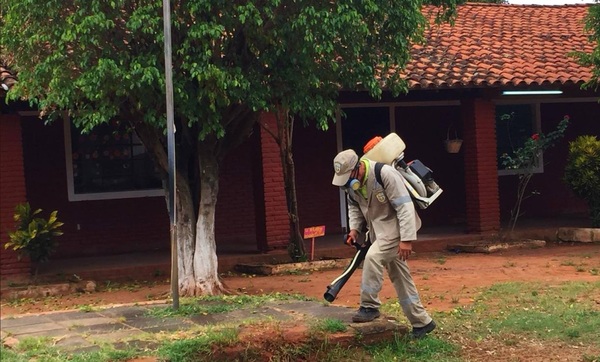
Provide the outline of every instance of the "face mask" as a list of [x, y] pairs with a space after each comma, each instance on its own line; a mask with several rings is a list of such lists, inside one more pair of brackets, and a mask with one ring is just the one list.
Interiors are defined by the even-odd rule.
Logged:
[[359, 164], [357, 164], [350, 176], [350, 177], [344, 187], [351, 189], [355, 191], [359, 189], [361, 185], [359, 180], [356, 178], [358, 175]]
[[360, 187], [360, 182], [359, 180], [354, 178], [350, 178], [344, 187], [349, 188], [355, 191], [359, 189]]

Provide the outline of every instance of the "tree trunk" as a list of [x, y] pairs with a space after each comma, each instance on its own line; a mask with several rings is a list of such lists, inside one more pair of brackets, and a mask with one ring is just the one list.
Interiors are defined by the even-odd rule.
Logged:
[[[184, 167], [178, 167], [176, 178], [176, 225], [178, 264], [178, 283], [180, 296], [194, 296], [206, 294], [215, 294], [223, 291], [223, 287], [218, 277], [216, 247], [214, 231], [214, 219], [218, 188], [218, 162], [214, 152], [209, 148], [200, 149], [194, 146], [192, 152], [177, 152], [178, 164], [187, 164], [186, 153], [188, 157], [196, 152], [203, 153], [198, 155], [200, 168], [200, 200], [197, 212], [194, 194], [197, 190], [193, 189], [195, 173], [189, 171]], [[162, 134], [155, 129], [143, 123], [132, 123], [144, 145], [162, 172], [163, 181], [168, 179], [168, 158], [164, 146], [161, 142]], [[167, 199], [169, 190], [165, 187]], [[181, 125], [181, 132], [185, 131]], [[188, 147], [193, 143], [187, 143]]]
[[295, 261], [302, 261], [307, 259], [307, 257], [302, 234], [300, 231], [300, 227], [298, 213], [298, 207], [295, 184], [295, 168], [290, 145], [283, 150], [282, 160], [284, 161], [284, 177], [285, 189], [288, 206], [288, 214], [290, 222], [290, 243], [288, 249], [291, 258]]
[[[525, 196], [525, 192], [528, 184], [533, 175], [533, 174], [529, 172], [522, 175], [519, 175], [519, 179], [518, 183], [517, 194], [516, 202], [511, 211], [510, 228], [511, 232], [513, 232], [516, 226], [517, 221], [521, 214], [521, 205], [523, 201], [526, 197]], [[532, 166], [529, 166], [528, 170], [531, 169]]]
[[196, 238], [196, 234], [194, 226], [196, 218], [194, 209], [195, 209], [191, 191], [188, 181], [178, 174], [177, 174], [176, 218], [177, 251], [178, 255], [178, 280], [179, 292], [181, 296], [194, 296], [196, 292], [195, 284], [196, 286], [193, 264], [193, 260]]
[[218, 275], [218, 260], [216, 252], [215, 232], [214, 227], [215, 213], [218, 190], [218, 166], [214, 157], [200, 155], [202, 168], [200, 175], [200, 201], [197, 216], [194, 210], [194, 205], [191, 191], [188, 181], [178, 174], [177, 185], [177, 198], [176, 202], [177, 216], [178, 262], [179, 291], [181, 296], [213, 295], [222, 293], [224, 289]]
[[215, 229], [214, 229], [216, 205], [219, 186], [218, 181], [218, 162], [213, 153], [199, 150], [200, 174], [200, 200], [198, 212], [198, 218], [196, 222], [196, 240], [193, 258], [193, 268], [195, 276], [195, 295], [200, 295], [207, 294], [211, 295], [223, 293], [224, 289], [218, 275], [218, 261], [216, 252]]
[[278, 134], [278, 142], [280, 150], [280, 155], [284, 176], [284, 184], [286, 196], [290, 230], [288, 252], [292, 260], [297, 261], [305, 261], [307, 257], [303, 239], [300, 230], [295, 183], [295, 167], [293, 159], [292, 146], [293, 124], [293, 119], [286, 110], [277, 114]]

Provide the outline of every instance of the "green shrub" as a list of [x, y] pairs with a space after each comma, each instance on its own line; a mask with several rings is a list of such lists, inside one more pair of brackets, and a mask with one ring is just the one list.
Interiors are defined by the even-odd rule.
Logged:
[[565, 170], [565, 180], [567, 184], [573, 191], [578, 196], [584, 199], [590, 207], [590, 215], [593, 227], [600, 227], [600, 141], [594, 136], [584, 135], [577, 138], [569, 144], [569, 153]]
[[19, 260], [24, 256], [28, 256], [34, 264], [47, 261], [50, 255], [55, 251], [57, 244], [55, 238], [63, 234], [60, 228], [64, 223], [58, 221], [57, 216], [57, 211], [51, 212], [48, 220], [35, 216], [41, 213], [42, 209], [38, 209], [32, 212], [29, 203], [20, 204], [15, 207], [14, 220], [18, 225], [16, 231], [9, 233], [9, 237], [10, 241], [5, 244], [5, 249], [11, 248], [17, 252]]

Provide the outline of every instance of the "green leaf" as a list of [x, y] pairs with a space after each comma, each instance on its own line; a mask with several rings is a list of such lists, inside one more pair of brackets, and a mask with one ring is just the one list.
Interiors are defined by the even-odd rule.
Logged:
[[[18, 252], [18, 259], [25, 255], [29, 256], [33, 262], [42, 262], [48, 260], [49, 256], [55, 249], [56, 244], [54, 237], [62, 235], [62, 231], [57, 229], [64, 223], [57, 221], [57, 211], [52, 211], [48, 220], [41, 218], [31, 218], [29, 203], [16, 205], [14, 219], [21, 221], [14, 232], [9, 232], [9, 237], [10, 241], [4, 244], [5, 249], [11, 248]], [[38, 209], [34, 214], [39, 214], [42, 209]]]

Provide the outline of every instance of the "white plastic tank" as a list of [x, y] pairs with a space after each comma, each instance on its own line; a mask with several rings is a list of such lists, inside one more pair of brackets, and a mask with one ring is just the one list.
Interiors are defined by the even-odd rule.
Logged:
[[[365, 147], [372, 146], [372, 148], [365, 153], [364, 157], [374, 161], [389, 164], [391, 164], [402, 154], [406, 147], [405, 143], [403, 141], [396, 133], [392, 132], [378, 142], [376, 138], [372, 139]], [[377, 142], [375, 146], [370, 145], [371, 142]]]

